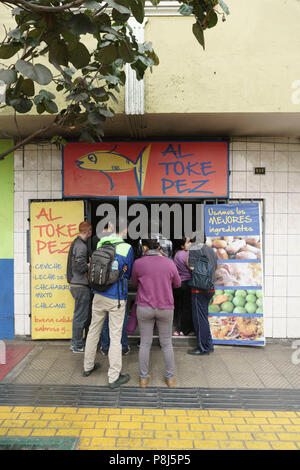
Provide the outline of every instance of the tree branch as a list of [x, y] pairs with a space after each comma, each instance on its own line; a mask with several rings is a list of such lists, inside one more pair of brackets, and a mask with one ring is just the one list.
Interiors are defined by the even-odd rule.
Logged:
[[15, 145], [15, 146], [0, 154], [0, 160], [2, 160], [8, 155], [26, 144], [31, 141], [38, 136], [48, 130], [54, 125], [53, 121], [49, 126], [45, 127], [42, 128], [32, 134], [26, 138]]
[[63, 11], [72, 8], [80, 6], [88, 0], [76, 0], [72, 2], [56, 7], [49, 7], [41, 5], [34, 4], [25, 0], [7, 0], [4, 2], [0, 2], [3, 3], [19, 6], [21, 5], [32, 11], [43, 12], [49, 12], [53, 13]]

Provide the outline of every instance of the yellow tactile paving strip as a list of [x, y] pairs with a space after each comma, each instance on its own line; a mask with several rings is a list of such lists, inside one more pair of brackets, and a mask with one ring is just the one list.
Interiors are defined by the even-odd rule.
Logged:
[[282, 411], [209, 410], [145, 409], [134, 409], [54, 407], [0, 406], [0, 436], [37, 437], [72, 436], [78, 438], [77, 449], [85, 450], [100, 449], [123, 450], [140, 449], [162, 449], [166, 450], [177, 449], [193, 450], [200, 449], [239, 449], [252, 450], [262, 449], [277, 450], [300, 449], [300, 412]]

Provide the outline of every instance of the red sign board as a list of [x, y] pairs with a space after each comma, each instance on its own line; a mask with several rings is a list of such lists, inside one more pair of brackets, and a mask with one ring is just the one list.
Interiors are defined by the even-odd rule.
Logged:
[[228, 197], [228, 142], [180, 142], [174, 141], [152, 142], [139, 141], [137, 142], [109, 142], [92, 144], [80, 143], [70, 143], [64, 147], [64, 197], [114, 197], [121, 196], [147, 198], [151, 197], [166, 198], [191, 198]]

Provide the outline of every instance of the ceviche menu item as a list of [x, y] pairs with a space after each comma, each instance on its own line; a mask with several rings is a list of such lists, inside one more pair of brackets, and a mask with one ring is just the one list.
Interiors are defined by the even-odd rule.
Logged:
[[217, 258], [217, 269], [215, 273], [215, 293], [210, 302], [208, 309], [212, 335], [214, 343], [231, 344], [264, 345], [263, 292], [262, 245], [260, 208], [258, 203], [244, 203], [242, 204], [222, 204], [206, 206], [205, 211], [205, 224], [206, 244], [215, 251]]

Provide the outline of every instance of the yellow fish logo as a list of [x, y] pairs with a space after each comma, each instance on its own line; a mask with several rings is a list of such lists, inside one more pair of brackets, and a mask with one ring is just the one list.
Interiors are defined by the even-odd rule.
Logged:
[[111, 186], [111, 190], [113, 189], [114, 185], [113, 181], [109, 174], [114, 173], [121, 173], [134, 170], [135, 178], [139, 194], [141, 196], [143, 190], [151, 147], [151, 145], [143, 147], [136, 161], [135, 162], [126, 156], [115, 152], [117, 146], [116, 144], [112, 150], [96, 151], [83, 156], [76, 160], [77, 165], [80, 169], [98, 171], [105, 175], [109, 179]]

